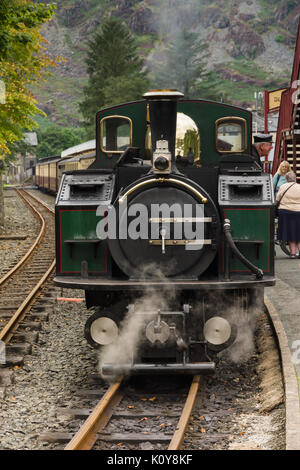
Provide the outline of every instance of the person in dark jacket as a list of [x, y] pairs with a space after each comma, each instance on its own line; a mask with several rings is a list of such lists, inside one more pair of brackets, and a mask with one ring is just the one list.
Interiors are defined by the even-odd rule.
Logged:
[[261, 161], [262, 156], [266, 162], [267, 158], [272, 148], [273, 148], [272, 135], [268, 134], [258, 134], [254, 136], [254, 143], [252, 146], [251, 150], [251, 154], [255, 159], [255, 160], [260, 166], [263, 170], [263, 164]]

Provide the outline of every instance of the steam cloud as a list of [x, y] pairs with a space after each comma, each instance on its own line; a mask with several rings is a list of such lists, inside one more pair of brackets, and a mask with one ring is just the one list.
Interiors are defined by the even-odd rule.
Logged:
[[[196, 0], [170, 0], [160, 7], [159, 11], [156, 15], [155, 20], [150, 23], [149, 28], [157, 33], [158, 39], [155, 48], [147, 58], [146, 61], [147, 68], [152, 76], [157, 76], [159, 68], [161, 63], [165, 62], [166, 58], [166, 51], [171, 43], [178, 42], [178, 40], [182, 35], [183, 31], [193, 31], [199, 28], [199, 18], [201, 10], [201, 4]], [[172, 73], [171, 72], [165, 80], [167, 80], [163, 85], [159, 83], [159, 86], [163, 86], [169, 88], [175, 86], [172, 82]], [[184, 62], [184, 57], [180, 57], [179, 60]]]
[[[102, 364], [110, 364], [121, 367], [126, 364], [131, 364], [135, 358], [139, 346], [142, 339], [142, 333], [146, 325], [156, 317], [158, 310], [173, 310], [170, 307], [176, 299], [176, 293], [175, 288], [171, 290], [167, 290], [162, 287], [159, 292], [155, 289], [147, 288], [142, 296], [134, 303], [134, 309], [129, 308], [128, 312], [125, 316], [120, 326], [119, 335], [116, 341], [102, 348], [99, 354], [99, 369], [102, 374]], [[205, 311], [218, 310], [224, 318], [237, 327], [237, 335], [233, 344], [219, 353], [221, 357], [234, 363], [239, 364], [247, 361], [255, 351], [254, 333], [257, 313], [261, 310], [261, 305], [255, 300], [249, 309], [247, 305], [248, 299], [246, 294], [243, 299], [238, 295], [233, 294], [231, 299], [226, 293], [224, 296], [218, 295], [218, 303], [216, 303], [215, 294], [207, 294], [205, 297]], [[139, 274], [139, 279], [143, 278], [149, 280], [149, 272], [152, 276], [152, 280], [162, 282], [166, 280], [165, 276], [156, 265], [152, 264], [145, 267]], [[197, 309], [196, 303], [192, 309]]]
[[[134, 303], [134, 309], [129, 309], [120, 326], [120, 332], [117, 340], [109, 345], [103, 347], [99, 355], [99, 369], [102, 374], [102, 364], [111, 364], [121, 366], [127, 364], [131, 364], [134, 359], [142, 337], [141, 336], [144, 326], [156, 317], [158, 310], [168, 310], [169, 304], [175, 297], [175, 289], [168, 290], [161, 288], [158, 294], [157, 289], [146, 288], [144, 294]], [[139, 274], [139, 278], [147, 278], [149, 281], [149, 273], [151, 273], [152, 279], [161, 282], [166, 280], [165, 276], [156, 265], [151, 264], [144, 267]], [[145, 312], [149, 313], [145, 316]]]
[[[252, 355], [255, 351], [255, 338], [254, 338], [256, 323], [256, 318], [258, 313], [262, 307], [259, 302], [259, 296], [252, 300], [251, 306], [247, 305], [249, 300], [246, 293], [242, 299], [239, 294], [233, 293], [231, 298], [227, 293], [218, 292], [217, 300], [215, 294], [207, 292], [205, 293], [204, 309], [205, 313], [214, 311], [216, 316], [220, 316], [226, 319], [232, 327], [236, 329], [236, 337], [234, 341], [230, 346], [218, 353], [218, 356], [230, 362], [237, 364], [241, 364], [249, 360]], [[203, 306], [199, 304], [192, 308], [200, 310]]]
[[228, 315], [227, 318], [231, 324], [235, 324], [237, 327], [237, 336], [234, 342], [228, 349], [223, 351], [223, 355], [236, 364], [240, 364], [247, 361], [255, 351], [254, 335], [255, 327], [255, 317], [251, 311], [250, 313], [244, 312], [239, 312], [235, 311]]
[[250, 359], [250, 358], [255, 351], [255, 341], [254, 337], [256, 324], [256, 319], [258, 314], [262, 307], [259, 302], [259, 296], [257, 296], [252, 305], [246, 309], [243, 305], [243, 300], [236, 300], [231, 311], [229, 311], [224, 316], [230, 323], [236, 325], [237, 329], [237, 336], [233, 344], [226, 350], [222, 351], [221, 355], [232, 362], [238, 364], [243, 363]]

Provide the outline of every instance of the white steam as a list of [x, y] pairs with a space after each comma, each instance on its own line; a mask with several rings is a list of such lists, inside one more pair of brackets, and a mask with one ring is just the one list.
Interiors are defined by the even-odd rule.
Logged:
[[237, 336], [233, 344], [226, 350], [222, 353], [231, 361], [238, 364], [245, 362], [250, 359], [255, 350], [254, 334], [255, 330], [255, 316], [251, 310], [251, 313], [234, 311], [226, 317], [228, 321], [232, 324], [236, 325], [237, 329]]
[[[153, 282], [159, 282], [161, 287], [157, 289], [147, 288], [142, 296], [135, 301], [134, 305], [129, 307], [119, 328], [118, 338], [111, 344], [103, 347], [99, 355], [99, 369], [102, 373], [102, 365], [111, 365], [121, 369], [123, 365], [131, 365], [136, 361], [138, 349], [144, 337], [146, 325], [156, 318], [159, 310], [164, 311], [172, 311], [176, 298], [176, 289], [165, 289], [163, 284], [166, 279], [156, 265], [147, 265], [140, 274], [140, 279], [148, 279], [151, 272]], [[237, 330], [236, 338], [233, 344], [219, 354], [225, 359], [235, 363], [240, 364], [248, 360], [255, 351], [255, 341], [254, 337], [257, 313], [261, 311], [262, 306], [259, 301], [251, 300], [251, 306], [249, 295], [246, 290], [242, 291], [233, 291], [232, 296], [227, 293], [205, 294], [205, 301], [200, 303], [194, 302], [193, 311], [205, 311], [205, 318], [208, 319], [207, 313], [220, 315], [229, 321]]]
[[181, 0], [170, 0], [164, 3], [156, 14], [155, 21], [151, 23], [151, 29], [155, 28], [159, 38], [166, 41], [174, 41], [183, 30], [185, 29], [190, 31], [198, 27], [201, 8], [200, 2], [197, 0], [185, 0], [184, 2]]
[[[159, 310], [168, 310], [169, 304], [175, 296], [175, 289], [168, 290], [163, 288], [157, 289], [146, 288], [142, 297], [136, 300], [133, 307], [129, 306], [124, 318], [120, 325], [118, 338], [111, 344], [103, 347], [99, 354], [99, 370], [102, 371], [102, 365], [107, 364], [122, 367], [122, 365], [132, 364], [135, 358], [139, 346], [142, 339], [142, 334], [146, 325], [155, 318]], [[155, 265], [148, 265], [143, 270], [144, 274], [140, 273], [140, 278], [147, 277], [150, 271], [155, 281], [162, 282], [167, 279]]]
[[261, 300], [258, 291], [256, 298], [251, 300], [253, 301], [250, 307], [248, 304], [249, 299], [246, 293], [243, 297], [238, 297], [233, 300], [233, 308], [225, 313], [224, 317], [233, 325], [237, 326], [237, 335], [233, 344], [221, 353], [224, 357], [233, 362], [239, 364], [246, 362], [255, 353], [255, 339], [256, 319], [262, 308]]
[[[161, 77], [160, 70], [161, 65], [166, 62], [166, 51], [172, 43], [178, 43], [184, 31], [192, 32], [199, 28], [199, 21], [201, 9], [201, 5], [199, 1], [195, 0], [170, 0], [161, 5], [149, 27], [156, 32], [158, 39], [155, 44], [154, 49], [146, 59], [147, 69], [153, 77], [160, 76], [160, 79], [165, 81], [164, 85], [158, 84], [170, 88], [174, 87], [172, 73], [169, 73], [167, 77]], [[186, 59], [182, 56], [178, 58], [183, 64]], [[183, 49], [182, 54], [185, 54]]]

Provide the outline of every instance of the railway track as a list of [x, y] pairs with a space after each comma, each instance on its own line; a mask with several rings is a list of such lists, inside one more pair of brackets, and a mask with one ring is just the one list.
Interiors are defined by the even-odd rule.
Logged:
[[[77, 419], [85, 420], [76, 433], [72, 435], [68, 432], [50, 432], [40, 436], [40, 440], [62, 444], [67, 443], [64, 450], [89, 450], [93, 449], [102, 450], [110, 449], [114, 445], [128, 445], [132, 449], [152, 450], [157, 449], [180, 450], [186, 428], [190, 418], [200, 385], [200, 376], [194, 376], [184, 387], [174, 392], [169, 386], [164, 390], [160, 390], [159, 386], [149, 394], [149, 386], [146, 393], [144, 385], [141, 390], [123, 381], [122, 376], [112, 384], [93, 409], [60, 409], [55, 413], [71, 417], [72, 420]], [[82, 391], [84, 400], [93, 394], [97, 395], [97, 390]]]
[[[64, 449], [69, 450], [89, 449], [93, 448], [106, 450], [123, 445], [133, 449], [140, 449], [151, 450], [156, 448], [174, 450], [179, 449], [184, 435], [184, 430], [188, 421], [199, 386], [198, 377], [194, 377], [189, 394], [188, 389], [177, 394], [169, 387], [165, 393], [160, 393], [159, 388], [151, 393], [145, 388], [141, 391], [131, 388], [121, 380], [112, 385], [100, 400], [103, 389], [81, 391], [85, 408], [74, 409], [66, 407], [57, 411], [58, 415], [71, 417], [72, 421], [72, 433], [68, 432], [59, 433], [58, 440], [53, 433], [51, 441], [67, 444]], [[29, 316], [16, 326], [12, 341], [13, 345], [7, 343], [11, 350], [17, 352], [24, 346], [22, 342], [25, 335], [34, 337], [40, 319], [46, 317], [45, 309], [53, 307], [56, 291], [49, 284], [45, 287], [41, 286], [34, 297], [30, 307]], [[21, 274], [22, 267], [14, 270], [12, 276], [0, 285], [0, 293], [2, 298], [3, 287], [8, 285], [8, 281]], [[6, 327], [6, 317], [7, 310], [0, 310], [0, 319]], [[34, 253], [40, 250], [39, 242], [27, 261], [30, 265]], [[85, 420], [82, 426], [74, 419]], [[0, 298], [0, 306], [5, 307], [10, 307], [9, 303], [4, 306]], [[207, 406], [203, 405], [205, 409], [200, 414], [207, 412]], [[99, 402], [95, 404], [95, 397], [100, 398]], [[46, 222], [46, 231], [51, 226]], [[237, 386], [237, 382], [232, 382], [232, 387]], [[74, 436], [74, 429], [80, 428], [77, 432]], [[0, 389], [1, 387], [1, 367], [0, 369]], [[40, 204], [35, 202], [37, 210]], [[189, 438], [187, 433], [185, 445]], [[40, 293], [43, 297], [37, 298]], [[48, 440], [44, 435], [43, 440]], [[27, 194], [27, 198], [32, 199]], [[220, 439], [225, 438], [220, 435]], [[91, 396], [93, 400], [91, 405]]]
[[[38, 330], [40, 320], [46, 316], [42, 308], [37, 306], [34, 312], [27, 316], [28, 313], [42, 291], [44, 285], [53, 271], [55, 266], [54, 237], [54, 211], [45, 204], [24, 190], [17, 190], [18, 194], [30, 208], [40, 223], [40, 231], [34, 242], [22, 259], [0, 279], [0, 341], [6, 345], [7, 350], [6, 361], [6, 365], [12, 365], [17, 364], [20, 360], [20, 356], [13, 356], [17, 352], [21, 352], [28, 351], [28, 345], [26, 340], [31, 336], [35, 336], [34, 332]], [[14, 336], [16, 345], [8, 346]]]

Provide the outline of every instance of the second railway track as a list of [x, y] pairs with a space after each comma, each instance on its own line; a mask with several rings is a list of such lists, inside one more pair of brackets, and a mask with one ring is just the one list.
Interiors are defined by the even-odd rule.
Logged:
[[29, 206], [40, 222], [40, 231], [38, 236], [28, 251], [17, 264], [0, 279], [0, 340], [7, 344], [20, 323], [23, 319], [34, 300], [40, 291], [44, 283], [49, 277], [55, 266], [54, 237], [54, 211], [50, 209], [42, 202], [24, 190], [17, 190], [18, 194]]

